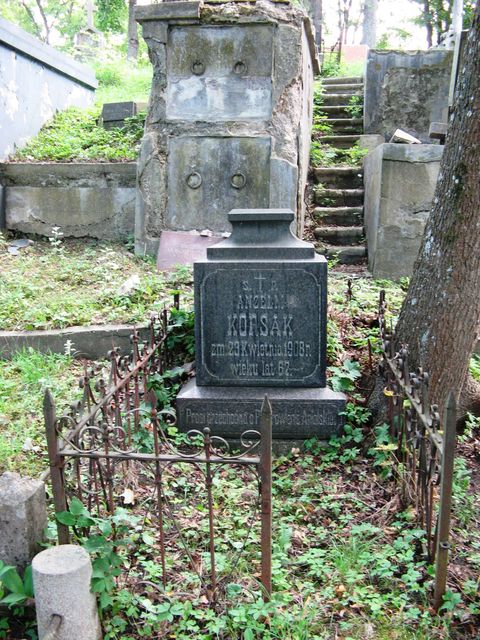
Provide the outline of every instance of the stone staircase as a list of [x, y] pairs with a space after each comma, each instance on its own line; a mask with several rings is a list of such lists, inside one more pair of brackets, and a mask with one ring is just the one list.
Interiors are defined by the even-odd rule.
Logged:
[[[341, 264], [357, 264], [363, 262], [366, 256], [363, 223], [363, 205], [364, 195], [362, 166], [346, 166], [323, 167], [312, 169], [314, 185], [314, 203], [313, 216], [315, 223], [314, 235], [316, 240], [316, 251], [329, 257], [336, 257]], [[348, 149], [355, 145], [363, 131], [363, 106], [359, 103], [356, 116], [352, 117], [348, 109], [352, 96], [363, 96], [363, 78], [329, 78], [323, 80], [324, 100], [321, 110], [327, 115], [327, 122], [332, 126], [332, 133], [321, 137], [318, 141], [340, 149]]]

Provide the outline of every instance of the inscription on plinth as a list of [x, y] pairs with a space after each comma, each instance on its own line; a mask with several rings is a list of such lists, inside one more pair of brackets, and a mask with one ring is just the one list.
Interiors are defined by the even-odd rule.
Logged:
[[287, 265], [269, 267], [256, 263], [237, 267], [230, 265], [216, 267], [210, 263], [197, 265], [195, 276], [199, 281], [201, 330], [199, 338], [201, 371], [197, 370], [198, 383], [226, 385], [233, 384], [243, 385], [323, 386], [325, 382], [322, 354], [322, 311], [323, 274], [318, 271], [317, 265]]
[[[177, 399], [177, 415], [179, 424], [184, 430], [209, 428], [212, 434], [234, 439], [238, 438], [245, 430], [258, 430], [260, 424], [261, 404], [266, 391], [258, 387], [238, 387], [234, 390], [223, 387], [199, 386], [192, 380], [181, 391]], [[272, 429], [273, 437], [279, 439], [306, 439], [314, 437], [327, 438], [339, 432], [343, 423], [342, 413], [345, 406], [344, 396], [327, 388], [289, 389], [276, 387], [268, 389], [268, 396], [272, 406]]]

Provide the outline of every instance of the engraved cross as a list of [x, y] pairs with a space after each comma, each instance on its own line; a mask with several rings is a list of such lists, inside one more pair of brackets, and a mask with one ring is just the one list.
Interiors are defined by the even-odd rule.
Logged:
[[258, 276], [254, 276], [254, 279], [259, 281], [259, 290], [261, 294], [262, 292], [262, 280], [266, 280], [266, 277], [259, 275]]

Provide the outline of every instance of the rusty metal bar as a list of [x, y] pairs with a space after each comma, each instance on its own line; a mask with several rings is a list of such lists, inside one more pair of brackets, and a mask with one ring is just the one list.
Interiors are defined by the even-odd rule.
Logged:
[[[157, 496], [158, 525], [159, 533], [160, 550], [162, 570], [162, 583], [165, 590], [167, 582], [166, 569], [165, 544], [164, 515], [164, 502], [162, 482], [162, 470], [158, 459], [160, 456], [160, 450], [158, 434], [158, 430], [154, 427], [153, 431], [154, 439], [154, 449], [157, 460], [155, 462], [155, 481]], [[152, 408], [152, 423], [155, 424], [156, 420], [156, 409]]]
[[68, 440], [77, 435], [79, 431], [91, 421], [99, 410], [101, 406], [105, 406], [111, 398], [127, 384], [129, 380], [137, 374], [140, 369], [144, 368], [147, 363], [155, 354], [158, 349], [165, 339], [164, 335], [161, 341], [154, 347], [146, 352], [148, 353], [143, 358], [139, 360], [132, 370], [127, 373], [117, 386], [112, 388], [108, 391], [106, 391], [100, 403], [96, 404], [75, 426], [75, 428], [66, 434], [63, 439]]
[[216, 600], [217, 579], [216, 572], [215, 547], [214, 514], [212, 487], [213, 481], [211, 470], [211, 448], [210, 431], [207, 427], [204, 431], [205, 436], [204, 441], [204, 447], [206, 462], [205, 482], [207, 494], [208, 517], [209, 525], [209, 544], [210, 562], [212, 601]]
[[62, 625], [63, 621], [63, 617], [58, 614], [52, 614], [50, 621], [46, 630], [46, 632], [43, 636], [43, 640], [58, 640], [60, 629]]
[[[48, 453], [50, 468], [50, 474], [54, 505], [56, 514], [67, 510], [67, 506], [62, 470], [63, 460], [58, 451], [56, 425], [56, 411], [54, 399], [49, 389], [46, 389], [44, 397], [43, 409], [45, 424]], [[69, 544], [69, 532], [67, 526], [57, 521], [57, 525], [58, 539], [60, 544]]]
[[[114, 451], [84, 451], [71, 449], [61, 450], [61, 456], [72, 458], [88, 458], [98, 460], [105, 460], [109, 459], [118, 461], [135, 460], [141, 462], [162, 462], [166, 463], [177, 462], [182, 462], [196, 464], [207, 463], [207, 457], [200, 455], [195, 457], [178, 455], [162, 454], [158, 456], [154, 454], [139, 453], [137, 452], [133, 453]], [[243, 458], [232, 458], [231, 463], [242, 465], [259, 465], [260, 461], [259, 457], [245, 457]], [[213, 463], [224, 464], [229, 462], [229, 459], [221, 456], [211, 456], [208, 462]]]
[[260, 455], [259, 472], [261, 491], [261, 579], [266, 595], [265, 599], [269, 599], [272, 592], [272, 570], [271, 566], [272, 546], [272, 431], [272, 408], [269, 400], [266, 395], [261, 408], [260, 427], [261, 440], [260, 443]]
[[451, 390], [445, 404], [442, 466], [440, 508], [437, 533], [436, 560], [434, 599], [434, 607], [436, 611], [441, 606], [446, 587], [448, 560], [450, 547], [449, 543], [453, 480], [456, 437], [456, 418], [457, 412], [455, 396]]

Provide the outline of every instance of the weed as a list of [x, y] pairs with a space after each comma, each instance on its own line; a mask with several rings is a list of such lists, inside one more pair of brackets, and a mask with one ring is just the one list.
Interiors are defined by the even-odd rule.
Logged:
[[48, 239], [52, 248], [52, 251], [57, 254], [61, 254], [63, 252], [63, 248], [62, 239], [64, 235], [59, 226], [53, 226], [51, 230], [51, 235]]
[[361, 118], [363, 111], [363, 96], [357, 95], [352, 95], [346, 108], [346, 110], [349, 114], [351, 118]]
[[0, 584], [4, 591], [4, 595], [0, 595], [0, 605], [6, 605], [9, 607], [13, 607], [26, 604], [34, 598], [33, 590], [32, 569], [31, 564], [26, 568], [23, 579], [21, 577], [14, 566], [5, 565], [0, 559]]
[[343, 392], [352, 392], [355, 388], [355, 380], [359, 378], [361, 374], [359, 363], [348, 359], [344, 361], [341, 367], [337, 366], [329, 367], [328, 370], [331, 375], [330, 380], [331, 385], [334, 391]]
[[473, 377], [475, 379], [480, 382], [480, 355], [476, 354], [474, 354], [471, 359], [469, 367], [470, 373]]

